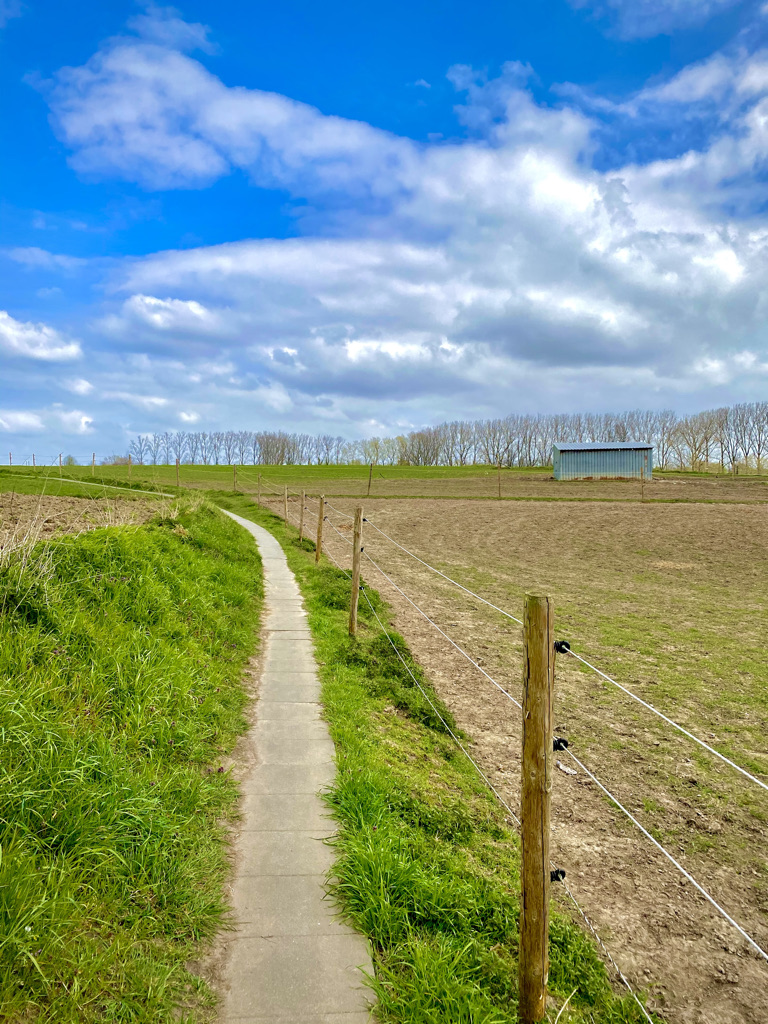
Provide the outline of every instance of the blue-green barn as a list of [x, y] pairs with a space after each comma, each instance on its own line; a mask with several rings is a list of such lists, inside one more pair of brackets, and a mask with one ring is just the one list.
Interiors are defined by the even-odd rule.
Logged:
[[651, 479], [653, 464], [653, 445], [640, 442], [613, 443], [560, 442], [553, 444], [552, 458], [554, 478], [560, 480], [622, 478]]

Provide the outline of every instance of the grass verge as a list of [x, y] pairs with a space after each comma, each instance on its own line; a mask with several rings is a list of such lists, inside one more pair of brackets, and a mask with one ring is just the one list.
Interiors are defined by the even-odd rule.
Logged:
[[[517, 968], [519, 905], [519, 843], [503, 812], [448, 734], [371, 614], [365, 601], [361, 601], [359, 637], [353, 640], [347, 636], [349, 580], [327, 564], [315, 567], [312, 542], [298, 544], [297, 531], [246, 498], [229, 494], [221, 501], [227, 508], [268, 528], [282, 544], [305, 597], [320, 666], [325, 711], [337, 750], [339, 773], [328, 798], [339, 820], [337, 872], [332, 888], [349, 919], [371, 940], [376, 974], [371, 982], [378, 1001], [378, 1019], [389, 1024], [515, 1024], [517, 1020]], [[564, 913], [554, 912], [551, 926], [550, 1021], [571, 996], [559, 1020], [564, 1024], [630, 1024], [644, 1019], [633, 999], [614, 995], [603, 965], [589, 939]], [[389, 635], [447, 723], [456, 731], [455, 724], [397, 633]], [[367, 593], [385, 622], [386, 610], [375, 591]]]
[[242, 667], [254, 647], [261, 592], [261, 566], [253, 540], [212, 507], [199, 501], [147, 525], [96, 531], [43, 544], [4, 564], [0, 581], [0, 1020], [14, 1022], [192, 1022], [206, 1014], [213, 997], [186, 966], [201, 940], [216, 932], [223, 912], [222, 883], [228, 869], [222, 819], [233, 806], [238, 791], [220, 761], [245, 726]]

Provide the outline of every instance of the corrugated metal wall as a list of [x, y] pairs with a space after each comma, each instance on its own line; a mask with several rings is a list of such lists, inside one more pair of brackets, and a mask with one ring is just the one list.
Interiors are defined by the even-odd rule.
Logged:
[[553, 471], [556, 479], [565, 480], [597, 478], [640, 478], [644, 475], [646, 479], [650, 479], [652, 472], [652, 449], [588, 449], [584, 450], [565, 450], [561, 452], [553, 451]]

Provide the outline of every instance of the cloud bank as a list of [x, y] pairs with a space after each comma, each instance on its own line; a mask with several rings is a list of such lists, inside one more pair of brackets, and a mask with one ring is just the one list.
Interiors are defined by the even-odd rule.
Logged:
[[[534, 99], [531, 67], [510, 61], [494, 79], [462, 66], [448, 72], [456, 91], [457, 136], [453, 141], [421, 142], [326, 113], [282, 95], [226, 84], [191, 53], [211, 49], [206, 29], [156, 9], [132, 21], [133, 34], [110, 40], [82, 67], [62, 69], [47, 87], [52, 121], [76, 171], [88, 178], [129, 180], [148, 190], [202, 189], [224, 176], [241, 173], [256, 187], [283, 189], [313, 205], [312, 234], [286, 240], [250, 239], [124, 261], [111, 278], [112, 297], [91, 322], [91, 337], [120, 355], [88, 374], [114, 405], [144, 416], [145, 429], [188, 422], [255, 425], [254, 420], [317, 425], [352, 433], [409, 426], [453, 416], [502, 415], [516, 408], [709, 404], [716, 388], [724, 401], [759, 397], [768, 361], [765, 289], [768, 233], [763, 225], [768, 154], [768, 54], [743, 42], [619, 101], [563, 85], [543, 100]], [[0, 344], [35, 358], [76, 358], [80, 348], [40, 325], [21, 324], [4, 314]], [[639, 15], [709, 16], [718, 3], [634, 4]], [[67, 270], [66, 258], [16, 249], [15, 260]]]

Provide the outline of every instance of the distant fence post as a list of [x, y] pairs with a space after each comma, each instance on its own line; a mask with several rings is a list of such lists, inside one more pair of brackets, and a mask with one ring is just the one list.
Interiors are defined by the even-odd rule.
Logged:
[[371, 490], [372, 481], [373, 467], [373, 462], [370, 463], [369, 474], [367, 496], [370, 496]]
[[92, 470], [92, 474], [90, 475], [94, 476], [95, 474], [95, 453], [96, 452], [92, 453], [92, 464], [91, 468]]
[[322, 552], [323, 530], [325, 497], [322, 494], [319, 498], [318, 524], [317, 528], [316, 547], [315, 562], [319, 563]]
[[288, 488], [286, 484], [284, 487], [284, 519], [287, 524], [288, 522]]
[[237, 489], [237, 466], [233, 464], [233, 489], [236, 493]]
[[12, 466], [12, 453], [9, 452], [9, 466]]
[[261, 473], [258, 474], [257, 489], [257, 505], [261, 505]]
[[128, 478], [129, 482], [131, 480], [132, 464], [132, 456], [130, 453], [128, 456]]
[[180, 459], [176, 457], [175, 461], [176, 479], [176, 484], [177, 488], [180, 487]]
[[60, 475], [61, 477], [62, 469], [62, 453], [59, 453], [58, 459], [59, 465]]
[[34, 469], [36, 466], [36, 458], [34, 453], [33, 452], [32, 459], [32, 465]]
[[552, 707], [554, 679], [553, 603], [549, 597], [527, 594], [525, 598], [524, 622], [523, 713], [523, 745], [521, 778], [522, 886], [519, 969], [519, 1012], [521, 1024], [535, 1024], [544, 1018], [546, 1010], [549, 957], [548, 945], [550, 869], [549, 861], [551, 776], [553, 755]]
[[349, 626], [349, 636], [355, 636], [357, 631], [357, 622], [360, 581], [361, 558], [362, 548], [362, 532], [363, 510], [362, 505], [355, 508], [353, 532], [352, 553], [352, 569]]
[[499, 461], [498, 466], [498, 495], [499, 501], [501, 498], [501, 461]]
[[305, 491], [302, 489], [301, 496], [301, 503], [299, 521], [299, 544], [302, 544], [304, 532], [304, 518], [306, 495]]

